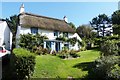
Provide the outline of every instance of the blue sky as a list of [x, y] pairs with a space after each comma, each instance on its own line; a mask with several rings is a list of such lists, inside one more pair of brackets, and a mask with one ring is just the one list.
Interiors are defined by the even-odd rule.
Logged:
[[[115, 11], [118, 9], [118, 3], [116, 2], [23, 2], [24, 4], [25, 6], [25, 12], [28, 12], [41, 15], [55, 18], [62, 19], [63, 19], [63, 16], [67, 16], [69, 22], [71, 22], [75, 24], [77, 28], [80, 25], [84, 24], [88, 24], [92, 19], [94, 17], [104, 13], [108, 15], [109, 16]], [[4, 18], [8, 18], [8, 17], [13, 15], [15, 14], [19, 14], [19, 9], [22, 3], [22, 2], [6, 2], [2, 2], [2, 10], [0, 9], [2, 11], [2, 15], [0, 17]]]

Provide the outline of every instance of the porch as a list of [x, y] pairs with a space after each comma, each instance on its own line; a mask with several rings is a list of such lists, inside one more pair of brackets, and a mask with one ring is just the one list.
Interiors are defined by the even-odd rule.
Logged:
[[44, 40], [44, 48], [50, 49], [52, 51], [57, 51], [57, 52], [61, 50], [62, 50], [63, 47], [68, 47], [69, 49], [69, 43], [67, 42], [65, 42], [57, 40]]

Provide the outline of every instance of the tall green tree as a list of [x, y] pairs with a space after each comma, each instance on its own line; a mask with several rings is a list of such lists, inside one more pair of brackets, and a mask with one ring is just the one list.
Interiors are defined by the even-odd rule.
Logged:
[[19, 23], [19, 20], [17, 15], [12, 15], [14, 16], [10, 16], [10, 18], [6, 18], [6, 21], [13, 35], [12, 40], [12, 51], [13, 49], [14, 47], [15, 49], [16, 40], [15, 42], [16, 38], [17, 27]]
[[[103, 34], [100, 34], [104, 37], [106, 33], [107, 35], [108, 31], [109, 30], [105, 30], [107, 29], [105, 28], [112, 27], [111, 24], [111, 19], [105, 14], [101, 14], [96, 17], [94, 17], [90, 23], [92, 27], [96, 30], [97, 30], [98, 37], [99, 35], [100, 37], [99, 33], [101, 32]], [[110, 35], [112, 33], [110, 29], [109, 31]]]
[[113, 25], [113, 34], [120, 35], [120, 25]]
[[120, 10], [118, 10], [114, 12], [113, 11], [112, 18], [113, 29], [113, 33], [119, 35], [120, 35]]
[[92, 36], [92, 27], [83, 25], [81, 26], [79, 26], [76, 31], [81, 38], [91, 38]]
[[118, 11], [113, 12], [112, 17], [112, 23], [115, 24], [120, 25], [120, 10], [116, 10]]

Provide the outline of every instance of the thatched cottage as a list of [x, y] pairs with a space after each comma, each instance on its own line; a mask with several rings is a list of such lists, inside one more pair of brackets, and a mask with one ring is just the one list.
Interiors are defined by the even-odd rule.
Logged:
[[69, 43], [70, 42], [66, 42], [59, 40], [57, 40], [55, 39], [61, 35], [64, 35], [64, 33], [66, 38], [71, 38], [75, 37], [79, 40], [81, 41], [81, 39], [75, 31], [67, 22], [67, 18], [65, 16], [63, 20], [58, 19], [44, 16], [34, 14], [28, 13], [27, 14], [24, 10], [24, 6], [22, 3], [22, 6], [20, 8], [19, 21], [19, 25], [17, 29], [17, 39], [18, 39], [20, 34], [25, 34], [29, 33], [34, 34], [39, 33], [43, 35], [45, 35], [49, 38], [45, 40], [44, 41], [44, 48], [49, 48], [46, 46], [50, 45], [48, 46], [52, 49], [50, 50], [54, 50], [58, 51], [63, 49], [61, 48], [65, 46], [69, 48], [69, 49], [73, 49], [78, 50], [79, 48], [78, 43], [74, 43], [76, 44], [74, 46]]

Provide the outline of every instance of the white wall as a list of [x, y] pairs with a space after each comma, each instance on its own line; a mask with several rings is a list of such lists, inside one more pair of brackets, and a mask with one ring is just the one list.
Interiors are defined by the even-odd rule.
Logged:
[[5, 43], [5, 48], [9, 50], [10, 50], [12, 45], [11, 46], [12, 42], [12, 34], [6, 22], [7, 21], [1, 21], [0, 24], [0, 40], [1, 38], [0, 42], [1, 40], [0, 45], [4, 45], [2, 44]]
[[[54, 36], [54, 31], [52, 30], [39, 29], [38, 28], [38, 32], [39, 34], [47, 36], [49, 39], [49, 40], [53, 40], [56, 39], [56, 36]], [[26, 34], [31, 33], [31, 29], [29, 28], [24, 27], [20, 27], [19, 30], [20, 30], [20, 34]], [[73, 35], [73, 33], [68, 33], [68, 37], [71, 38]], [[18, 31], [17, 30], [17, 32], [18, 32]]]
[[54, 31], [50, 30], [39, 29], [38, 31], [40, 35], [41, 34], [46, 36], [50, 39], [48, 40], [52, 40], [56, 39], [56, 36], [54, 36]]
[[0, 45], [4, 44], [3, 43], [4, 37], [4, 24], [6, 24], [2, 21], [0, 21]]
[[[54, 36], [54, 31], [50, 30], [38, 29], [38, 32], [39, 34], [47, 36], [49, 39], [50, 40], [55, 40], [56, 38], [56, 36]], [[19, 26], [18, 28], [17, 35], [18, 36], [20, 34], [26, 34], [31, 33], [31, 29], [29, 28]], [[74, 46], [70, 45], [69, 46], [70, 49], [79, 50], [78, 44], [77, 42]], [[68, 38], [72, 38], [74, 34], [75, 33], [68, 33]], [[64, 45], [61, 44], [62, 48]], [[52, 45], [52, 47], [53, 47], [53, 46]]]
[[31, 32], [30, 28], [21, 27], [20, 34], [26, 34], [31, 33]]
[[68, 37], [71, 38], [73, 38], [71, 37], [75, 34], [73, 33], [68, 33]]
[[78, 43], [77, 41], [75, 45], [74, 43], [74, 46], [70, 44], [69, 47], [71, 51], [72, 49], [75, 50], [79, 50], [80, 46], [79, 48]]
[[[56, 39], [56, 37], [54, 35], [54, 31], [50, 30], [38, 29], [38, 32], [39, 34], [47, 36], [50, 40]], [[17, 35], [20, 34], [25, 34], [31, 33], [31, 29], [30, 28], [22, 27], [17, 28], [19, 29], [18, 32], [17, 30]], [[19, 34], [19, 30], [20, 30], [20, 32]]]

